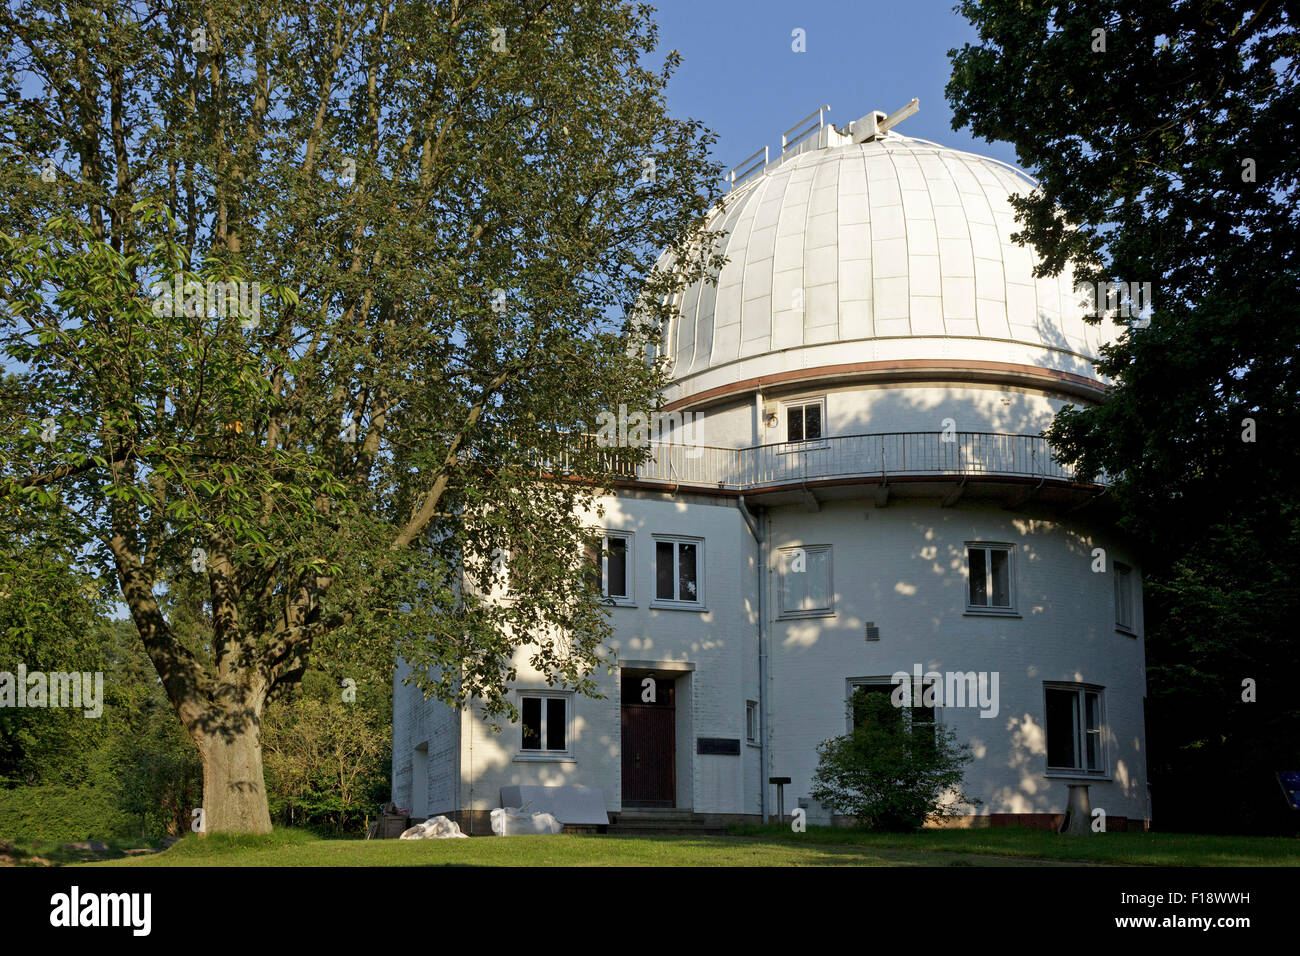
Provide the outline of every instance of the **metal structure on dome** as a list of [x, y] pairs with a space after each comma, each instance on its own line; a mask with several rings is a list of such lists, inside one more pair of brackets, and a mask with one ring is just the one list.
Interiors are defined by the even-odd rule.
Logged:
[[[729, 183], [729, 188], [734, 188], [737, 182], [742, 181], [757, 170], [764, 169], [769, 163], [769, 151], [767, 146], [763, 146], [729, 171], [726, 177]], [[761, 153], [762, 161], [757, 161]]]
[[[907, 104], [890, 115], [878, 110], [874, 110], [843, 128], [832, 127], [836, 135], [850, 138], [853, 143], [869, 142], [883, 137], [888, 131], [919, 111], [919, 99], [915, 97]], [[825, 116], [830, 110], [830, 105], [822, 105], [798, 121], [781, 135], [781, 158], [810, 137], [826, 127]], [[724, 177], [730, 190], [757, 172], [766, 170], [771, 161], [769, 147], [763, 146], [731, 168]]]
[[919, 111], [919, 99], [914, 97], [908, 104], [888, 116], [881, 111], [875, 110], [850, 124], [847, 131], [855, 143], [871, 141], [881, 136], [900, 123]]
[[[809, 135], [821, 129], [824, 124], [824, 114], [830, 110], [829, 105], [824, 105], [803, 118], [782, 134], [782, 155], [784, 156], [788, 149], [805, 139]], [[818, 119], [815, 124], [811, 122], [814, 116]]]

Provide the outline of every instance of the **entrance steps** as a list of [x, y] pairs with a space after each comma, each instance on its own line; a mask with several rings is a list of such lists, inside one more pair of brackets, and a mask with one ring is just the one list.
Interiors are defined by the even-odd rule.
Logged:
[[607, 829], [607, 834], [637, 836], [670, 835], [717, 836], [725, 835], [726, 830], [723, 824], [709, 815], [694, 813], [690, 810], [668, 809], [630, 808], [611, 815], [611, 823]]

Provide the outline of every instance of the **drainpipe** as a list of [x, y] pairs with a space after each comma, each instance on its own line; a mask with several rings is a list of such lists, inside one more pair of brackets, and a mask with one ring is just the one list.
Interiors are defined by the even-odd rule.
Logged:
[[473, 713], [471, 700], [469, 707], [470, 726], [468, 731], [469, 741], [469, 756], [468, 811], [468, 830], [471, 838], [474, 834], [474, 773], [473, 750]]
[[762, 823], [768, 822], [769, 808], [768, 780], [769, 772], [768, 720], [767, 705], [767, 625], [765, 604], [767, 553], [766, 539], [755, 517], [750, 511], [743, 495], [738, 497], [738, 507], [758, 547], [757, 576], [757, 603], [759, 622], [759, 718], [761, 809]]

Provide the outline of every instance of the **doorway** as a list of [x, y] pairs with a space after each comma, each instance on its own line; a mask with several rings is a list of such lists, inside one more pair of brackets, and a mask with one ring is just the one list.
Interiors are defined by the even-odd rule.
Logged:
[[673, 808], [676, 803], [676, 771], [675, 762], [676, 740], [676, 678], [653, 672], [624, 672], [621, 678], [621, 700], [622, 806], [632, 808]]

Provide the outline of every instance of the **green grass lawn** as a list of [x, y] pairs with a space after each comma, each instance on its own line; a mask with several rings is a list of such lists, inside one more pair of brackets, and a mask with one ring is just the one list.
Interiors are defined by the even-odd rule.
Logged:
[[1275, 837], [1233, 837], [1168, 834], [1114, 833], [1071, 838], [1029, 829], [935, 830], [905, 836], [816, 827], [798, 835], [781, 826], [734, 827], [726, 837], [661, 836], [643, 837], [569, 835], [413, 841], [326, 840], [299, 830], [281, 830], [267, 837], [188, 837], [161, 854], [101, 862], [101, 866], [400, 866], [433, 865], [544, 866], [856, 866], [1043, 865], [1300, 866], [1300, 839]]

